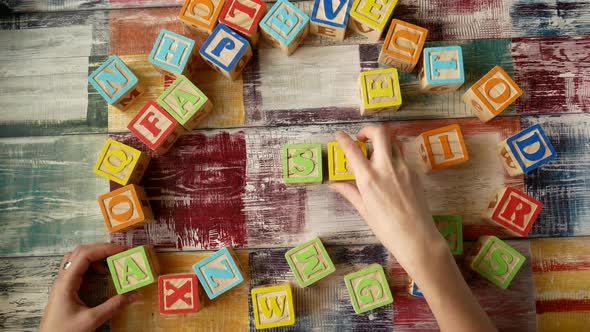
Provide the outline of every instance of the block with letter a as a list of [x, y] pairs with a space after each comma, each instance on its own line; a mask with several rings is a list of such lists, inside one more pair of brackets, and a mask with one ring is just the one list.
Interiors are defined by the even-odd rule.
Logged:
[[167, 112], [155, 102], [150, 99], [130, 122], [127, 127], [130, 131], [152, 150], [162, 154], [167, 152], [181, 135], [185, 132], [184, 128]]
[[542, 127], [538, 123], [518, 133], [499, 143], [497, 150], [509, 175], [516, 176], [529, 172], [547, 163], [556, 158], [556, 153], [551, 143], [547, 137]]
[[295, 6], [287, 0], [278, 0], [261, 20], [260, 27], [262, 35], [274, 46], [279, 48], [287, 55], [291, 55], [299, 46], [309, 32], [309, 16]]
[[248, 40], [252, 47], [257, 44], [259, 38], [258, 25], [261, 20], [266, 8], [266, 4], [260, 0], [227, 0], [224, 5], [219, 18], [219, 23], [223, 24], [238, 32]]
[[464, 67], [462, 54], [462, 50], [460, 46], [447, 46], [445, 47], [437, 47], [425, 48], [423, 54], [423, 64], [419, 74], [420, 88], [421, 92], [447, 92], [457, 90], [464, 82]]
[[335, 267], [325, 249], [320, 239], [319, 238], [315, 238], [292, 249], [286, 252], [285, 257], [298, 282], [301, 287], [306, 287], [322, 279], [335, 271]]
[[175, 119], [187, 130], [191, 130], [195, 128], [203, 118], [204, 118], [213, 110], [213, 105], [206, 95], [198, 88], [185, 76], [180, 76], [158, 97], [157, 102]]
[[424, 132], [417, 137], [417, 142], [420, 155], [424, 165], [426, 166], [426, 170], [429, 171], [443, 168], [462, 163], [469, 159], [468, 153], [460, 127], [455, 124]]
[[[330, 142], [327, 146], [329, 181], [350, 180], [356, 180], [351, 167], [350, 167], [346, 157], [338, 142]], [[357, 141], [356, 144], [360, 147], [363, 154], [367, 157], [367, 148], [365, 142]]]
[[177, 77], [183, 75], [191, 77], [195, 68], [194, 64], [198, 61], [199, 56], [197, 47], [195, 47], [195, 43], [192, 39], [165, 29], [162, 29], [159, 34], [148, 58], [148, 60], [157, 70], [166, 75]]
[[445, 239], [446, 240], [453, 255], [459, 255], [463, 254], [463, 237], [462, 222], [463, 218], [459, 215], [434, 215], [433, 218], [438, 230]]
[[322, 160], [322, 153], [321, 144], [285, 144], [283, 147], [283, 179], [285, 183], [321, 183], [323, 179]]
[[315, 0], [310, 19], [310, 32], [313, 34], [326, 37], [335, 40], [344, 40], [349, 17], [349, 12], [352, 4], [352, 0]]
[[354, 0], [350, 10], [350, 18], [348, 24], [352, 30], [367, 37], [371, 42], [375, 42], [379, 41], [397, 3], [397, 0]]
[[145, 192], [144, 188], [136, 185], [131, 184], [102, 195], [98, 197], [98, 202], [108, 231], [112, 233], [126, 228], [135, 227], [149, 223], [154, 219], [149, 200]]
[[541, 202], [531, 197], [518, 189], [511, 187], [504, 187], [497, 192], [489, 204], [485, 214], [486, 220], [490, 221], [494, 224], [499, 225], [506, 229], [510, 234], [522, 237], [526, 237], [530, 231], [543, 206]]
[[359, 77], [360, 95], [362, 101], [360, 109], [362, 115], [369, 115], [387, 111], [397, 111], [400, 107], [402, 103], [402, 98], [397, 69], [393, 68], [386, 68], [361, 72]]
[[151, 284], [155, 282], [160, 270], [158, 261], [153, 247], [149, 246], [139, 246], [117, 254], [107, 258], [107, 264], [113, 280], [114, 285], [118, 294], [126, 293]]
[[202, 305], [196, 274], [191, 273], [187, 273], [185, 274], [170, 274], [158, 276], [158, 285], [159, 309], [161, 314], [166, 315], [196, 313]]
[[240, 268], [238, 260], [231, 248], [223, 248], [193, 265], [193, 268], [198, 278], [201, 285], [205, 291], [209, 299], [213, 299], [228, 291], [244, 281], [243, 273]]
[[428, 30], [424, 28], [393, 18], [379, 56], [378, 63], [385, 66], [394, 67], [404, 72], [412, 72], [419, 60], [422, 54], [422, 50], [428, 34]]
[[204, 60], [214, 69], [229, 79], [234, 80], [240, 76], [245, 66], [252, 57], [253, 53], [248, 41], [243, 37], [223, 24], [219, 24], [201, 47], [200, 53]]
[[147, 154], [125, 144], [109, 138], [106, 142], [94, 168], [94, 172], [97, 174], [122, 185], [133, 184], [138, 184], [146, 169], [149, 163], [150, 158]]
[[293, 297], [291, 287], [288, 283], [283, 285], [267, 286], [253, 288], [251, 291], [251, 298], [255, 325], [256, 329], [265, 329], [293, 325], [295, 322], [295, 317]]
[[178, 16], [180, 21], [187, 26], [198, 31], [208, 33], [212, 32], [216, 25], [224, 4], [224, 0], [185, 0], [184, 4]]
[[344, 278], [345, 282], [354, 311], [359, 314], [393, 303], [393, 297], [382, 266], [378, 264], [373, 264], [368, 267], [358, 271], [348, 274]]
[[88, 79], [90, 83], [108, 103], [120, 110], [124, 111], [145, 92], [145, 88], [140, 84], [136, 76], [125, 64], [119, 57], [113, 55], [104, 62], [101, 66], [91, 73]]
[[505, 242], [494, 236], [481, 236], [478, 240], [472, 254], [465, 258], [471, 269], [475, 271], [492, 283], [503, 289], [507, 288], [517, 273], [525, 262], [525, 257]]

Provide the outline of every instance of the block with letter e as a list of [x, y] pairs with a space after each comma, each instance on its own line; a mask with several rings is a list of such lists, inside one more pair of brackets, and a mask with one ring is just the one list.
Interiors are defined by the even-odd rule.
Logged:
[[428, 30], [424, 28], [397, 19], [393, 19], [390, 26], [378, 59], [378, 63], [385, 66], [394, 67], [404, 72], [412, 72], [421, 57], [423, 48], [428, 34]]
[[214, 69], [229, 79], [234, 80], [241, 74], [245, 66], [252, 57], [253, 53], [248, 41], [243, 37], [223, 24], [219, 24], [201, 47], [200, 53], [204, 60]]
[[483, 236], [478, 239], [476, 246], [473, 251], [473, 255], [467, 256], [466, 259], [469, 264], [470, 268], [478, 273], [494, 284], [503, 289], [507, 288], [517, 273], [525, 262], [525, 257], [500, 239], [494, 236]]
[[175, 119], [187, 130], [191, 130], [195, 128], [203, 118], [204, 118], [213, 110], [213, 105], [206, 95], [199, 89], [185, 76], [180, 76], [158, 97], [157, 102]]
[[176, 141], [185, 131], [183, 127], [167, 112], [155, 102], [150, 99], [130, 122], [127, 127], [132, 133], [151, 149], [159, 153], [166, 153]]
[[382, 266], [378, 264], [373, 264], [368, 267], [358, 271], [348, 274], [344, 277], [345, 283], [355, 312], [359, 314], [393, 303], [393, 297]]
[[462, 222], [463, 218], [459, 215], [434, 215], [433, 218], [438, 230], [445, 239], [446, 240], [453, 255], [459, 255], [463, 254], [463, 237]]
[[446, 46], [444, 47], [435, 47], [425, 48], [423, 54], [423, 64], [419, 74], [420, 88], [421, 92], [447, 92], [457, 90], [464, 82], [464, 66], [462, 54], [462, 50], [460, 46]]
[[231, 248], [223, 248], [214, 253], [193, 265], [193, 268], [198, 278], [201, 285], [205, 291], [209, 299], [213, 299], [228, 291], [244, 281], [243, 273], [240, 268], [238, 260]]
[[402, 98], [397, 69], [393, 68], [386, 68], [361, 72], [359, 79], [360, 93], [362, 102], [360, 107], [361, 115], [369, 115], [387, 111], [397, 111], [400, 107], [402, 103]]
[[310, 32], [313, 34], [326, 37], [331, 39], [340, 41], [344, 40], [349, 17], [349, 12], [352, 4], [352, 0], [315, 0], [310, 19]]
[[[340, 146], [338, 142], [331, 142], [327, 144], [328, 166], [329, 180], [333, 181], [344, 180], [356, 180], [351, 167], [350, 167], [344, 152]], [[367, 150], [366, 143], [361, 141], [356, 141], [356, 143], [360, 148], [363, 154], [367, 157]]]
[[322, 279], [335, 271], [335, 267], [319, 238], [315, 238], [292, 249], [286, 252], [285, 257], [298, 283], [302, 287], [306, 287]]
[[219, 18], [219, 23], [223, 24], [238, 32], [248, 40], [251, 46], [255, 46], [259, 38], [258, 25], [261, 20], [266, 8], [266, 4], [260, 0], [227, 0], [224, 5]]
[[397, 0], [354, 0], [350, 10], [350, 18], [348, 24], [352, 30], [367, 37], [372, 42], [378, 42], [381, 37], [397, 3]]
[[172, 76], [177, 78], [183, 75], [191, 77], [194, 72], [195, 64], [198, 60], [199, 56], [197, 47], [195, 47], [195, 43], [192, 39], [165, 29], [162, 29], [159, 34], [148, 58], [148, 60], [157, 70], [166, 75]]
[[417, 141], [419, 153], [427, 171], [440, 169], [465, 162], [469, 159], [468, 153], [460, 127], [455, 124], [427, 131], [421, 134], [417, 137]]
[[293, 297], [291, 287], [288, 283], [281, 285], [257, 287], [251, 290], [251, 298], [255, 325], [256, 329], [265, 329], [293, 325], [295, 322], [295, 317]]
[[143, 187], [131, 184], [102, 195], [98, 197], [98, 202], [107, 228], [109, 232], [115, 232], [126, 228], [135, 227], [149, 223], [154, 219], [151, 207], [147, 196]]
[[287, 0], [278, 0], [271, 8], [268, 12], [262, 19], [259, 25], [263, 36], [274, 46], [279, 48], [287, 55], [291, 55], [302, 42], [309, 32], [309, 16], [295, 6]]
[[138, 184], [142, 177], [150, 161], [150, 157], [146, 154], [132, 147], [109, 138], [106, 142], [94, 168], [94, 172], [98, 175], [105, 177], [110, 180], [122, 185], [133, 184]]
[[321, 144], [284, 144], [282, 153], [283, 165], [283, 178], [285, 183], [321, 183], [323, 179], [322, 160], [322, 153]]
[[109, 268], [115, 288], [118, 294], [123, 294], [154, 283], [159, 274], [159, 264], [153, 247], [149, 246], [139, 246], [117, 254], [107, 258], [107, 264]]
[[195, 313], [201, 308], [202, 304], [196, 275], [192, 273], [187, 273], [185, 274], [170, 274], [158, 276], [158, 287], [159, 309], [160, 313], [166, 315]]
[[140, 84], [137, 77], [125, 64], [118, 56], [114, 55], [106, 60], [101, 66], [91, 73], [88, 79], [90, 83], [99, 93], [103, 97], [107, 103], [112, 105], [121, 111], [125, 110], [145, 92], [145, 88]]
[[511, 187], [504, 187], [498, 191], [490, 202], [486, 211], [485, 216], [486, 220], [490, 221], [494, 224], [499, 225], [506, 229], [510, 234], [522, 237], [526, 237], [530, 231], [543, 206], [541, 202], [531, 197], [518, 189]]
[[556, 153], [551, 143], [547, 137], [542, 127], [538, 123], [518, 133], [499, 143], [497, 150], [503, 162], [505, 168], [510, 176], [517, 176], [531, 171], [547, 163], [556, 158]]
[[198, 31], [208, 33], [212, 32], [216, 25], [224, 4], [224, 0], [185, 0], [178, 17], [181, 22], [187, 26]]

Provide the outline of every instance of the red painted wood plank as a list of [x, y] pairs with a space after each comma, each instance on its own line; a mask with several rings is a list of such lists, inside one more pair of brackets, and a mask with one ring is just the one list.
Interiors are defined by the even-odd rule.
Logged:
[[556, 299], [558, 300], [536, 301], [536, 310], [538, 315], [543, 314], [549, 312], [569, 312], [586, 311], [590, 311], [590, 299]]

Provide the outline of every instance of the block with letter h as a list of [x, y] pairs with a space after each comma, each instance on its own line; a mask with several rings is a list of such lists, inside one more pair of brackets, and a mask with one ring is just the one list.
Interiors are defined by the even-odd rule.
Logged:
[[423, 65], [419, 74], [420, 88], [421, 92], [447, 92], [457, 90], [464, 82], [464, 66], [462, 54], [462, 50], [460, 46], [448, 46], [446, 47], [437, 47], [425, 48], [423, 54]]
[[484, 123], [492, 119], [501, 113], [519, 97], [522, 95], [522, 91], [518, 86], [500, 66], [496, 66], [479, 80], [464, 94], [463, 99], [468, 108], [472, 109], [477, 117]]
[[130, 122], [127, 127], [130, 131], [152, 150], [162, 154], [167, 152], [181, 135], [185, 132], [184, 128], [167, 112], [156, 103], [150, 99]]
[[242, 72], [245, 66], [252, 57], [253, 53], [248, 41], [243, 37], [223, 24], [219, 24], [201, 47], [200, 54], [209, 65], [214, 69], [231, 80], [235, 80]]
[[428, 171], [440, 169], [465, 162], [469, 159], [463, 136], [459, 126], [455, 124], [424, 132], [417, 137], [417, 142], [421, 158]]
[[511, 234], [522, 237], [526, 237], [530, 231], [543, 206], [541, 202], [531, 197], [518, 189], [511, 187], [504, 187], [497, 192], [489, 204], [485, 214], [485, 219], [496, 225], [500, 225]]
[[335, 267], [326, 251], [326, 250], [319, 238], [315, 238], [292, 249], [286, 252], [285, 257], [298, 283], [302, 287], [306, 287], [322, 279], [335, 271]]
[[394, 67], [404, 72], [412, 72], [419, 60], [428, 34], [428, 30], [424, 28], [397, 19], [393, 19], [383, 45], [377, 62], [385, 66]]
[[170, 274], [158, 276], [158, 287], [159, 309], [160, 313], [164, 315], [185, 314], [195, 313], [202, 307], [202, 301], [200, 297], [201, 292], [199, 292], [196, 274], [188, 273], [186, 274]]
[[223, 248], [192, 266], [198, 278], [201, 285], [205, 291], [209, 299], [213, 299], [228, 291], [244, 281], [243, 273], [240, 268], [237, 258], [231, 248]]
[[179, 20], [184, 24], [192, 29], [210, 34], [216, 26], [219, 16], [224, 4], [224, 0], [185, 0], [184, 4], [178, 16]]
[[295, 6], [287, 0], [278, 0], [263, 18], [260, 23], [261, 33], [272, 45], [279, 48], [287, 55], [291, 55], [302, 42], [309, 32], [309, 16]]
[[517, 273], [525, 262], [525, 257], [505, 242], [494, 236], [483, 236], [478, 239], [476, 246], [473, 251], [474, 254], [466, 257], [466, 260], [472, 270], [478, 273], [494, 284], [503, 289], [507, 288]]
[[259, 38], [258, 25], [261, 20], [267, 5], [262, 0], [227, 0], [223, 8], [219, 17], [219, 23], [223, 24], [238, 32], [248, 40], [252, 47], [257, 44]]
[[397, 111], [400, 107], [402, 103], [402, 98], [397, 69], [393, 68], [387, 68], [360, 72], [359, 80], [361, 99], [362, 100], [360, 110], [362, 115], [369, 115], [387, 111]]
[[331, 39], [340, 41], [344, 40], [349, 17], [349, 12], [352, 4], [352, 0], [315, 0], [310, 19], [310, 32], [313, 34], [326, 37]]
[[355, 313], [359, 314], [393, 303], [393, 297], [382, 266], [378, 264], [373, 264], [366, 268], [346, 275], [344, 279]]
[[137, 227], [149, 223], [154, 219], [151, 207], [147, 196], [143, 187], [131, 184], [102, 195], [98, 197], [98, 202], [107, 228], [110, 233], [115, 232], [127, 228]]
[[285, 144], [283, 147], [283, 179], [285, 183], [320, 183], [323, 181], [322, 158], [322, 151], [321, 144]]
[[[355, 180], [355, 177], [345, 155], [338, 142], [331, 142], [327, 144], [328, 164], [329, 181], [350, 180]], [[367, 157], [367, 150], [366, 143], [361, 141], [357, 141], [356, 144], [360, 147], [363, 154]]]
[[251, 291], [251, 298], [255, 325], [256, 329], [265, 329], [293, 325], [295, 321], [294, 302], [291, 287], [288, 283], [283, 285], [267, 286], [253, 288]]
[[146, 154], [132, 147], [109, 138], [106, 142], [94, 168], [94, 172], [98, 175], [105, 177], [110, 180], [122, 185], [133, 184], [138, 184], [146, 169], [151, 158]]
[[118, 294], [123, 294], [154, 283], [159, 274], [159, 264], [153, 247], [149, 246], [139, 246], [117, 254], [107, 258], [107, 262], [116, 290]]
[[120, 110], [124, 111], [145, 92], [145, 88], [140, 84], [136, 76], [117, 55], [113, 55], [106, 60], [102, 65], [90, 74], [89, 79], [90, 83], [108, 103]]
[[367, 37], [372, 42], [378, 42], [382, 35], [394, 9], [397, 3], [397, 0], [354, 0], [354, 1], [350, 10], [350, 17], [348, 25], [350, 26], [352, 30]]
[[180, 76], [158, 97], [157, 102], [181, 125], [187, 130], [191, 130], [195, 128], [203, 118], [204, 118], [213, 110], [213, 105], [206, 95], [199, 89], [185, 76]]
[[194, 64], [198, 61], [198, 51], [193, 40], [184, 36], [162, 28], [159, 34], [149, 56], [148, 60], [157, 70], [166, 75], [176, 77], [180, 77], [181, 75], [192, 76], [196, 67]]
[[536, 124], [518, 133], [499, 143], [497, 150], [501, 157], [506, 170], [510, 176], [517, 176], [531, 171], [547, 163], [556, 158], [556, 153], [545, 133], [540, 125]]
[[463, 218], [459, 215], [434, 215], [433, 218], [438, 230], [445, 239], [446, 240], [453, 255], [459, 255], [463, 254], [463, 237], [462, 222]]

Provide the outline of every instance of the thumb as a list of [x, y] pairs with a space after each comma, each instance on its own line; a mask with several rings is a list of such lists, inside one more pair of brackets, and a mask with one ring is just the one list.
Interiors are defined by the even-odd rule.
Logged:
[[103, 303], [95, 307], [90, 309], [92, 315], [96, 320], [96, 327], [98, 327], [108, 320], [114, 315], [121, 310], [127, 305], [135, 301], [139, 295], [136, 291], [131, 293], [115, 295]]
[[365, 214], [365, 209], [363, 201], [359, 191], [356, 186], [351, 183], [347, 182], [333, 182], [335, 183], [330, 183], [329, 188], [330, 191], [339, 193], [341, 195], [346, 199], [356, 208], [360, 215], [364, 218]]

